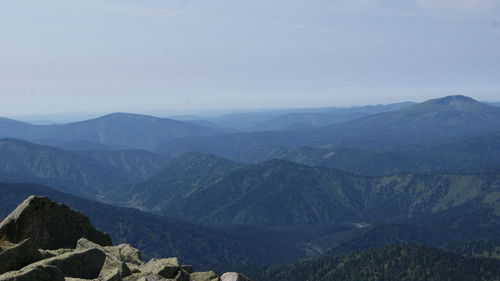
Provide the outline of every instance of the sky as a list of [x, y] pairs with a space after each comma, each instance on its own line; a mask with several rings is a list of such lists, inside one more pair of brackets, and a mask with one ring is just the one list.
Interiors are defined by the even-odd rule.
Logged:
[[1, 0], [0, 5], [0, 116], [102, 112], [156, 112], [185, 113], [212, 110], [360, 105], [423, 100], [454, 94], [468, 95], [479, 100], [500, 101], [500, 0], [205, 0]]

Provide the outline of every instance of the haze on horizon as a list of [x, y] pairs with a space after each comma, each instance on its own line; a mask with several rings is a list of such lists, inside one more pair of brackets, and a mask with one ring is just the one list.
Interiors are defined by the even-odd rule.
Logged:
[[5, 0], [0, 3], [0, 116], [44, 114], [127, 111], [138, 112], [162, 111], [169, 112], [191, 112], [210, 110], [363, 105], [408, 101], [419, 101], [454, 94], [463, 94], [479, 100], [500, 101], [500, 0], [312, 0], [248, 0], [240, 1], [218, 0], [211, 1], [191, 0]]

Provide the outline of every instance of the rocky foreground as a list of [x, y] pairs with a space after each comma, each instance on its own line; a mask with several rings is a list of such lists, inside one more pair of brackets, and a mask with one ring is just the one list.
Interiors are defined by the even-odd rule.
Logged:
[[180, 264], [177, 258], [171, 258], [153, 259], [147, 262], [142, 261], [140, 251], [128, 244], [113, 246], [109, 235], [94, 229], [85, 215], [60, 204], [55, 203], [44, 197], [31, 196], [20, 205], [6, 218], [0, 224], [0, 281], [71, 281], [90, 280], [113, 281], [162, 281], [166, 280], [185, 281], [251, 281], [246, 277], [235, 272], [226, 273], [219, 277], [214, 271], [195, 272], [191, 266]]

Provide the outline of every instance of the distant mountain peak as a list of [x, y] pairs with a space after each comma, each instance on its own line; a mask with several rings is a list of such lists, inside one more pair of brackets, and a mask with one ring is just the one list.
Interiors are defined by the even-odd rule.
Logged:
[[157, 117], [141, 114], [132, 113], [116, 112], [115, 113], [111, 113], [97, 118], [98, 119], [108, 119], [112, 118], [119, 119], [126, 119], [124, 118], [131, 119], [133, 118], [138, 119], [156, 119]]
[[436, 99], [439, 100], [442, 102], [469, 102], [478, 103], [478, 101], [472, 98], [462, 95], [449, 95], [451, 96], [446, 96], [442, 98]]
[[431, 111], [445, 111], [468, 112], [478, 112], [491, 109], [492, 106], [487, 105], [472, 98], [466, 96], [460, 95], [452, 95], [450, 96], [446, 96], [441, 98], [431, 99], [408, 108], [405, 112], [412, 111], [422, 111], [426, 112]]
[[462, 95], [450, 95], [452, 96], [448, 96], [441, 98], [429, 100], [428, 102], [436, 104], [444, 105], [454, 107], [461, 107], [465, 105], [476, 104], [481, 104], [480, 102], [472, 98]]

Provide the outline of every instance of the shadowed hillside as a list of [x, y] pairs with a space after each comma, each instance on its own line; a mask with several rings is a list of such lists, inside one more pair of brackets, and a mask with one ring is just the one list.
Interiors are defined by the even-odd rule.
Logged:
[[131, 243], [142, 251], [146, 258], [166, 256], [178, 256], [187, 262], [201, 269], [217, 264], [233, 264], [235, 260], [239, 260], [243, 263], [262, 264], [269, 264], [291, 262], [299, 258], [302, 253], [292, 247], [286, 239], [269, 241], [265, 236], [259, 237], [254, 234], [250, 236], [245, 235], [245, 231], [231, 233], [230, 231], [195, 225], [142, 212], [137, 210], [117, 207], [83, 199], [54, 190], [44, 186], [29, 184], [0, 184], [1, 199], [3, 203], [0, 207], [0, 218], [5, 216], [30, 195], [36, 195], [45, 196], [87, 214], [94, 226], [110, 234], [115, 244], [124, 243]]
[[335, 280], [352, 281], [362, 280], [385, 281], [403, 281], [420, 280], [439, 281], [446, 280], [465, 281], [482, 280], [487, 281], [500, 279], [500, 261], [489, 259], [467, 258], [454, 254], [431, 248], [409, 245], [394, 245], [355, 253], [343, 256], [336, 256], [324, 257], [287, 266], [274, 267], [262, 272], [255, 272], [251, 275], [257, 280], [266, 281], [331, 281]]

